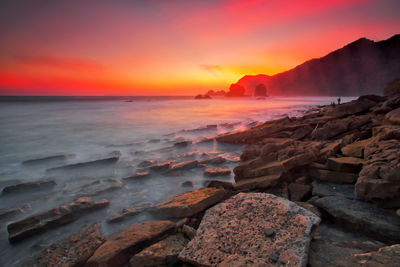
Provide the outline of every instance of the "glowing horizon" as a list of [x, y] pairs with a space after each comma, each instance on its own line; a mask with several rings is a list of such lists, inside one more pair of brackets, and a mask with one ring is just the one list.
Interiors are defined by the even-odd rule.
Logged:
[[189, 1], [133, 1], [119, 0], [110, 2], [100, 1], [19, 1], [0, 4], [0, 88], [0, 95], [162, 95], [192, 95], [211, 90], [225, 90], [244, 75], [264, 74], [271, 75], [290, 69], [312, 58], [321, 57], [363, 36], [376, 41], [386, 39], [400, 32], [399, 2], [392, 0], [341, 0], [323, 1], [313, 0], [291, 1], [236, 0], [232, 1], [203, 1], [196, 3]]

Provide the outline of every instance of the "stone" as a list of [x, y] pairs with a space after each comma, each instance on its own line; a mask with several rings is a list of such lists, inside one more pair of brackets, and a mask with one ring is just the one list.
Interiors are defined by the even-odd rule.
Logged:
[[134, 255], [130, 260], [130, 266], [134, 267], [141, 266], [145, 267], [160, 266], [172, 266], [178, 262], [178, 255], [184, 247], [188, 242], [183, 236], [184, 235], [177, 233], [179, 234], [172, 235], [146, 248], [137, 254]]
[[126, 266], [131, 256], [139, 252], [145, 248], [165, 238], [166, 236], [175, 232], [175, 223], [168, 221], [146, 221], [148, 222], [139, 223], [131, 225], [110, 236], [95, 252], [88, 260], [85, 266], [90, 267], [101, 267], [115, 267]]
[[373, 139], [366, 139], [364, 140], [358, 141], [345, 146], [341, 148], [341, 150], [342, 154], [346, 157], [354, 157], [363, 158], [364, 156], [364, 150], [367, 145], [372, 142], [373, 142]]
[[222, 188], [228, 190], [232, 190], [233, 188], [233, 187], [232, 183], [226, 181], [212, 180], [207, 180], [204, 182], [204, 186], [209, 188], [211, 187], [218, 188]]
[[355, 100], [335, 106], [335, 108], [328, 114], [338, 117], [343, 117], [351, 115], [362, 114], [368, 112], [370, 108], [371, 108], [384, 99], [381, 96], [378, 100], [378, 98], [363, 96], [362, 95], [359, 99]]
[[197, 230], [190, 226], [185, 224], [184, 226], [183, 224], [182, 230], [182, 234], [183, 232], [185, 236], [191, 240], [192, 239], [196, 236], [196, 234]]
[[109, 201], [104, 199], [99, 201], [92, 201], [91, 198], [86, 197], [82, 197], [70, 203], [65, 204], [47, 211], [36, 214], [15, 222], [8, 224], [7, 228], [9, 235], [9, 239], [10, 243], [14, 243], [45, 231], [71, 222], [91, 211], [102, 208], [108, 205]]
[[226, 160], [226, 159], [220, 156], [215, 157], [211, 158], [210, 158], [203, 160], [200, 161], [201, 164], [221, 164], [227, 161]]
[[380, 250], [367, 253], [357, 254], [353, 254], [343, 258], [339, 258], [334, 262], [333, 266], [358, 267], [356, 266], [371, 267], [398, 267], [400, 260], [400, 244], [395, 244], [397, 245], [388, 246], [378, 249]]
[[235, 152], [226, 152], [219, 155], [220, 156], [224, 158], [228, 161], [233, 162], [239, 162], [240, 160], [240, 154], [239, 154]]
[[58, 167], [47, 169], [46, 172], [52, 172], [68, 170], [79, 170], [87, 168], [93, 168], [107, 166], [113, 164], [114, 164], [119, 160], [119, 156], [115, 156], [111, 157], [97, 160], [79, 163], [66, 165]]
[[354, 185], [338, 184], [331, 183], [325, 182], [314, 181], [312, 184], [312, 195], [321, 197], [332, 196], [340, 196], [351, 199], [355, 199], [354, 190]]
[[295, 201], [296, 204], [301, 207], [308, 210], [316, 215], [316, 216], [321, 217], [321, 214], [317, 207], [316, 207], [310, 203], [307, 202]]
[[260, 177], [249, 179], [244, 180], [234, 183], [233, 186], [234, 190], [240, 191], [247, 190], [260, 189], [264, 189], [276, 186], [279, 183], [281, 175], [269, 175], [267, 176]]
[[188, 181], [184, 181], [181, 185], [183, 187], [194, 187], [194, 182], [189, 180]]
[[400, 108], [398, 108], [396, 109], [391, 111], [385, 115], [385, 117], [389, 122], [393, 124], [398, 124], [396, 125], [400, 124]]
[[4, 220], [17, 215], [25, 212], [31, 209], [31, 207], [29, 204], [25, 204], [18, 207], [14, 208], [12, 208], [0, 209], [0, 221]]
[[400, 141], [391, 139], [393, 140], [386, 140], [369, 144], [364, 151], [365, 163], [359, 175], [359, 177], [355, 186], [355, 192], [358, 197], [369, 200], [381, 199], [390, 202], [390, 199], [395, 199], [400, 197]]
[[101, 244], [105, 242], [105, 238], [100, 231], [100, 224], [94, 224], [80, 232], [60, 241], [57, 241], [44, 250], [22, 264], [21, 266], [34, 266], [38, 267], [57, 266], [63, 267], [72, 266], [83, 266]]
[[385, 87], [383, 91], [383, 94], [386, 96], [396, 95], [400, 94], [400, 79], [396, 79], [388, 83]]
[[45, 164], [56, 163], [64, 161], [67, 159], [67, 155], [52, 155], [54, 156], [42, 157], [44, 158], [39, 158], [28, 160], [22, 162], [23, 165], [28, 165]]
[[115, 179], [101, 179], [83, 186], [79, 189], [70, 193], [75, 196], [80, 197], [89, 197], [96, 196], [100, 194], [122, 188], [122, 183], [119, 181]]
[[134, 175], [123, 177], [124, 181], [125, 180], [137, 179], [144, 178], [148, 177], [150, 173], [148, 171], [144, 171], [142, 172], [136, 172]]
[[310, 169], [309, 174], [311, 178], [323, 181], [341, 184], [353, 184], [357, 181], [358, 177], [358, 175], [353, 173], [343, 172], [333, 171], [322, 169]]
[[[385, 244], [365, 236], [359, 233], [355, 233], [332, 224], [322, 223], [316, 228], [311, 242], [309, 256], [309, 267], [329, 266], [333, 266], [336, 261], [354, 254], [364, 253], [377, 250], [385, 245]], [[346, 266], [345, 264], [340, 266]]]
[[173, 164], [169, 167], [169, 171], [186, 170], [191, 169], [197, 167], [199, 162], [196, 160], [189, 160], [191, 161], [178, 162], [180, 163]]
[[224, 189], [216, 188], [202, 188], [196, 190], [183, 193], [166, 200], [157, 204], [154, 208], [154, 213], [162, 216], [171, 217], [188, 217], [196, 214], [211, 206], [225, 198], [227, 193]]
[[174, 144], [174, 147], [186, 147], [192, 144], [192, 141], [180, 141], [182, 142], [178, 142]]
[[[195, 236], [182, 251], [179, 255], [179, 260], [200, 266], [216, 266], [220, 264], [223, 266], [234, 257], [236, 261], [250, 263], [257, 260], [258, 266], [273, 266], [289, 264], [293, 266], [306, 266], [310, 236], [313, 227], [319, 224], [320, 219], [312, 213], [287, 200], [265, 193], [240, 193], [227, 200], [207, 210], [202, 220]], [[272, 229], [275, 234], [268, 236], [264, 233], [266, 229]], [[236, 264], [229, 266], [242, 266]]]
[[378, 126], [373, 128], [372, 131], [373, 137], [374, 135], [374, 140], [377, 141], [387, 140], [394, 139], [400, 140], [400, 126], [398, 125], [381, 125], [383, 126]]
[[138, 164], [138, 167], [142, 167], [141, 168], [150, 166], [156, 164], [156, 161], [154, 160], [145, 160]]
[[400, 218], [391, 212], [382, 210], [373, 204], [357, 200], [353, 200], [338, 196], [329, 196], [318, 199], [313, 202], [317, 207], [325, 211], [332, 218], [334, 222], [344, 226], [345, 227], [352, 230], [361, 232], [376, 239], [386, 242], [400, 242]]
[[342, 142], [342, 140], [338, 140], [327, 144], [321, 149], [320, 153], [320, 157], [323, 156], [324, 158], [328, 158], [333, 156], [339, 152]]
[[2, 196], [3, 195], [18, 193], [29, 193], [42, 190], [48, 190], [53, 188], [56, 184], [56, 182], [51, 180], [46, 180], [48, 181], [39, 181], [22, 183], [14, 185], [7, 186], [3, 188], [2, 192]]
[[307, 195], [311, 193], [311, 191], [312, 187], [310, 185], [306, 185], [295, 183], [291, 183], [288, 187], [290, 198], [291, 201], [300, 201], [304, 199]]
[[172, 161], [163, 161], [165, 162], [156, 163], [149, 166], [147, 167], [151, 170], [156, 171], [166, 171], [170, 168]]
[[359, 173], [361, 169], [363, 164], [363, 160], [353, 157], [346, 157], [336, 158], [330, 157], [332, 158], [328, 158], [327, 163], [328, 169], [335, 171], [342, 172]]
[[152, 208], [154, 206], [150, 203], [142, 203], [140, 204], [135, 206], [131, 208], [126, 208], [122, 210], [117, 214], [114, 215], [107, 219], [107, 222], [112, 223], [114, 223], [122, 221], [127, 219]]
[[229, 168], [224, 167], [221, 167], [217, 168], [206, 168], [203, 175], [211, 177], [221, 176], [225, 176], [230, 175], [231, 171]]

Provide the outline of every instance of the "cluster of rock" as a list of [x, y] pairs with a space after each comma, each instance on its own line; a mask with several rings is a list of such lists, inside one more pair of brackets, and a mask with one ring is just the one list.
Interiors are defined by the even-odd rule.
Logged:
[[[400, 95], [382, 96], [369, 95], [341, 105], [320, 107], [299, 118], [285, 118], [265, 123], [244, 131], [226, 134], [216, 137], [219, 142], [242, 144], [246, 145], [239, 164], [234, 168], [235, 182], [209, 180], [205, 187], [178, 195], [154, 205], [149, 204], [132, 208], [108, 221], [116, 221], [146, 209], [160, 219], [131, 225], [106, 238], [99, 233], [99, 225], [95, 225], [65, 240], [58, 241], [28, 261], [28, 265], [45, 266], [58, 261], [58, 266], [275, 266], [398, 266], [400, 256]], [[43, 228], [52, 227], [74, 220], [80, 213], [107, 205], [107, 201], [94, 202], [87, 198], [82, 198], [77, 201], [9, 225], [10, 242], [40, 232]], [[143, 162], [143, 170], [131, 178], [143, 177], [151, 171], [173, 172], [207, 163], [223, 163], [224, 159], [215, 156], [202, 162], [190, 161], [174, 164], [170, 162]], [[205, 173], [212, 177], [215, 172], [227, 171], [217, 167], [206, 169]]]

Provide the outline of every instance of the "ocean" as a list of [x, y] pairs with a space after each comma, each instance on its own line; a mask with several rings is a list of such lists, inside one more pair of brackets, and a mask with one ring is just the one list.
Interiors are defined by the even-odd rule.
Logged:
[[[102, 222], [102, 232], [106, 236], [130, 224], [154, 218], [146, 212], [139, 214], [119, 223], [106, 223], [107, 218], [126, 208], [145, 203], [156, 203], [179, 193], [203, 187], [204, 181], [204, 166], [166, 175], [162, 173], [152, 173], [146, 178], [126, 180], [122, 178], [143, 170], [138, 166], [145, 160], [152, 160], [156, 162], [170, 161], [177, 163], [188, 160], [200, 160], [220, 155], [228, 160], [221, 165], [233, 169], [237, 164], [243, 147], [239, 145], [218, 144], [211, 138], [223, 133], [246, 129], [266, 121], [287, 116], [299, 116], [311, 108], [336, 101], [337, 97], [268, 97], [263, 99], [251, 98], [220, 98], [208, 100], [196, 100], [191, 97], [54, 97], [49, 98], [41, 97], [18, 98], [2, 97], [0, 101], [0, 191], [8, 186], [24, 182], [54, 181], [55, 185], [49, 188], [1, 194], [0, 201], [0, 266], [12, 266], [31, 255], [35, 254], [55, 241], [73, 233], [85, 225], [96, 222]], [[8, 223], [71, 201], [80, 196], [89, 196], [95, 199], [107, 198], [111, 202], [107, 208], [87, 214], [74, 222], [35, 236], [13, 245], [9, 245], [6, 227]], [[53, 172], [48, 169], [66, 165], [103, 159], [112, 157], [120, 157], [116, 163], [76, 170], [62, 169]], [[8, 216], [1, 216], [6, 210], [22, 207], [23, 212]], [[220, 180], [233, 182], [233, 173], [229, 176], [214, 178]], [[29, 161], [53, 156], [62, 156], [53, 160]], [[181, 186], [186, 181], [192, 181], [193, 187]], [[353, 97], [342, 98], [342, 102], [351, 101]]]

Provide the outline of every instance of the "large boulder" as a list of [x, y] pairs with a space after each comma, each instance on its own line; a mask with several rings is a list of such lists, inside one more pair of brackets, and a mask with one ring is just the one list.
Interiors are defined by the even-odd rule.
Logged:
[[95, 224], [85, 229], [77, 234], [74, 234], [67, 238], [54, 243], [33, 257], [22, 264], [23, 267], [34, 266], [38, 267], [57, 266], [63, 267], [72, 266], [83, 266], [101, 244], [105, 242], [105, 238], [100, 231], [100, 224]]
[[372, 138], [368, 138], [370, 139], [366, 139], [355, 142], [347, 145], [341, 148], [341, 151], [344, 156], [349, 157], [354, 157], [363, 158], [364, 156], [364, 150], [366, 146], [370, 143], [374, 141]]
[[394, 124], [400, 124], [400, 108], [398, 108], [396, 109], [391, 111], [385, 115], [386, 119], [390, 122]]
[[196, 214], [213, 205], [221, 200], [226, 197], [227, 193], [224, 189], [218, 188], [202, 188], [195, 190], [180, 194], [157, 204], [154, 208], [153, 212], [159, 215], [169, 217], [188, 217]]
[[237, 263], [229, 266], [241, 266], [239, 263], [246, 264], [253, 263], [257, 266], [280, 266], [288, 264], [292, 266], [306, 266], [311, 232], [314, 226], [320, 222], [320, 218], [313, 213], [285, 199], [266, 193], [240, 193], [206, 211], [196, 235], [179, 255], [180, 260], [200, 266], [215, 266], [220, 264], [226, 266], [233, 263]]
[[366, 161], [359, 175], [355, 188], [355, 192], [358, 197], [371, 200], [376, 199], [392, 199], [400, 197], [400, 141], [391, 139], [393, 140], [386, 140], [378, 142], [374, 142], [368, 145], [365, 150], [365, 157]]
[[384, 92], [383, 92], [385, 96], [389, 96], [393, 95], [400, 94], [400, 79], [396, 79], [388, 83], [384, 89]]
[[33, 235], [38, 234], [71, 222], [82, 216], [86, 215], [89, 212], [107, 206], [110, 202], [104, 199], [99, 201], [92, 201], [91, 198], [86, 197], [82, 197], [70, 203], [68, 203], [44, 212], [30, 216], [19, 221], [8, 224], [7, 228], [9, 235], [9, 241], [12, 243], [20, 241]]
[[228, 91], [225, 96], [230, 97], [241, 97], [245, 95], [245, 88], [242, 86], [238, 84], [231, 84], [229, 89], [229, 93]]
[[143, 249], [161, 240], [170, 234], [174, 232], [176, 227], [174, 223], [169, 221], [150, 221], [131, 225], [112, 235], [108, 238], [106, 242], [101, 245], [89, 259], [85, 266], [90, 267], [113, 267], [126, 266], [131, 256], [139, 252]]

